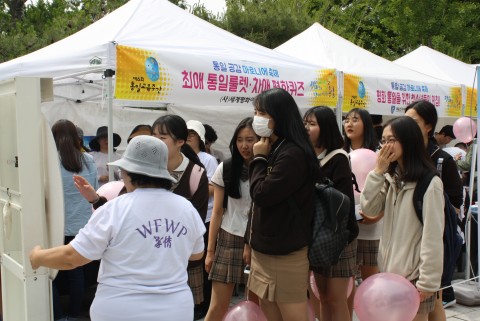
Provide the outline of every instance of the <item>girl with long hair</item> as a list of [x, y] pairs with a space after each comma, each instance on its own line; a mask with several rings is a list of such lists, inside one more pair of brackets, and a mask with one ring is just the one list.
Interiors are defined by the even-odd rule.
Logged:
[[[379, 272], [377, 261], [379, 240], [381, 235], [382, 227], [381, 214], [373, 219], [367, 215], [358, 223], [359, 230], [357, 248], [357, 262], [359, 266], [361, 276], [363, 280]], [[378, 144], [375, 131], [371, 117], [368, 111], [358, 108], [354, 108], [348, 112], [344, 121], [345, 142], [344, 149], [349, 153], [357, 149], [364, 148], [376, 151]], [[363, 208], [361, 213], [364, 213]], [[354, 300], [352, 295], [351, 300]]]
[[[304, 116], [304, 123], [317, 156], [319, 162], [329, 159], [322, 166], [323, 175], [333, 182], [335, 188], [349, 197], [351, 204], [351, 213], [348, 223], [348, 229], [350, 233], [347, 245], [340, 256], [339, 262], [335, 265], [313, 269], [321, 304], [321, 321], [337, 321], [350, 320], [351, 317], [347, 301], [347, 290], [350, 278], [354, 277], [356, 272], [356, 260], [358, 227], [355, 216], [354, 207], [354, 197], [352, 183], [352, 174], [347, 153], [343, 150], [344, 142], [336, 121], [336, 116], [331, 108], [323, 106], [319, 106], [308, 109]], [[319, 302], [314, 300], [315, 305]], [[311, 299], [315, 298], [312, 294]]]
[[361, 206], [371, 217], [384, 212], [383, 232], [380, 240], [378, 262], [381, 271], [399, 274], [407, 279], [415, 285], [419, 293], [421, 303], [414, 321], [427, 321], [428, 313], [434, 310], [436, 292], [440, 289], [443, 262], [443, 250], [444, 206], [443, 185], [441, 179], [436, 176], [432, 179], [423, 197], [423, 225], [418, 218], [413, 203], [413, 196], [416, 184], [424, 177], [436, 171], [425, 148], [423, 137], [419, 127], [412, 118], [404, 116], [388, 121], [384, 128], [381, 145], [376, 164], [375, 169], [368, 174], [361, 196]]
[[[93, 157], [87, 153], [81, 151], [81, 146], [75, 125], [69, 120], [62, 119], [57, 121], [52, 127], [52, 133], [55, 141], [61, 164], [61, 172], [63, 187], [65, 219], [65, 227], [64, 231], [65, 235], [64, 244], [67, 244], [78, 234], [79, 230], [85, 226], [92, 214], [92, 208], [88, 201], [84, 199], [80, 193], [75, 187], [73, 180], [73, 175], [82, 175], [95, 189], [98, 187], [97, 178], [97, 170]], [[66, 277], [68, 284], [69, 301], [68, 314], [69, 318], [79, 317], [82, 311], [82, 305], [85, 288], [84, 267], [81, 266], [69, 271], [61, 272], [57, 277], [53, 283], [54, 320], [61, 319], [65, 317], [62, 310], [58, 290], [62, 278]]]
[[253, 130], [252, 125], [253, 118], [249, 117], [242, 120], [235, 130], [229, 145], [232, 157], [219, 165], [212, 179], [214, 190], [214, 203], [210, 229], [208, 246], [205, 264], [209, 277], [212, 281], [212, 295], [210, 307], [206, 316], [205, 321], [221, 321], [228, 309], [235, 284], [243, 283], [243, 277], [245, 264], [243, 262], [244, 236], [248, 219], [248, 212], [251, 206], [251, 198], [249, 193], [248, 166], [253, 157], [253, 145], [258, 141], [258, 137]]
[[[260, 306], [269, 321], [304, 321], [308, 320], [307, 307], [307, 298], [309, 263], [307, 254], [308, 246], [312, 236], [311, 224], [314, 211], [314, 184], [320, 169], [316, 155], [305, 128], [296, 103], [288, 92], [279, 88], [273, 88], [260, 93], [254, 100], [254, 112], [253, 129], [261, 138], [253, 147], [254, 158], [249, 164], [250, 192], [254, 206], [245, 235], [248, 244], [244, 252], [247, 263], [251, 260], [251, 270], [248, 285], [249, 289], [259, 297]], [[249, 255], [249, 245], [252, 251]]]
[[[432, 162], [438, 169], [442, 180], [445, 192], [448, 196], [451, 203], [455, 208], [459, 210], [463, 203], [463, 189], [460, 175], [459, 175], [457, 166], [453, 158], [439, 147], [434, 137], [434, 133], [438, 118], [437, 112], [435, 106], [429, 102], [424, 100], [420, 100], [412, 103], [406, 107], [405, 115], [410, 117], [416, 122], [420, 129], [422, 134], [422, 141], [427, 152]], [[451, 284], [454, 268], [452, 268], [452, 273], [442, 275], [442, 288], [446, 287], [444, 291], [439, 291], [439, 295], [435, 305], [435, 309], [429, 315], [429, 321], [439, 321], [446, 320], [446, 315], [443, 307], [456, 299]]]

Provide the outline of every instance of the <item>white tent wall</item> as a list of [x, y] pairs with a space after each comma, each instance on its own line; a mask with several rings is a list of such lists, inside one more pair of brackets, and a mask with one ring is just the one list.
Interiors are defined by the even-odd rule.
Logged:
[[[167, 111], [159, 110], [134, 108], [115, 106], [113, 108], [113, 131], [121, 136], [122, 142], [118, 148], [118, 152], [122, 153], [126, 147], [128, 137], [134, 127], [139, 124], [145, 124], [152, 125], [155, 120], [162, 115], [171, 114], [179, 115], [187, 121], [193, 119], [209, 124], [217, 131], [218, 141], [214, 144], [214, 148], [221, 151], [226, 155], [230, 154], [228, 147], [235, 128], [242, 119], [246, 117], [253, 117], [253, 105], [243, 108], [232, 108], [220, 116], [217, 108], [213, 107], [198, 108], [197, 106], [172, 106]], [[108, 108], [100, 103], [92, 102], [88, 102], [76, 103], [72, 101], [58, 101], [42, 104], [42, 111], [51, 127], [58, 119], [66, 119], [70, 120], [83, 129], [85, 136], [94, 136], [98, 127], [107, 125], [108, 117]]]
[[[58, 119], [68, 119], [83, 129], [85, 136], [95, 136], [97, 128], [108, 124], [108, 112], [107, 105], [103, 106], [99, 103], [91, 102], [76, 103], [71, 101], [58, 101], [42, 104], [42, 111], [51, 127]], [[166, 114], [166, 111], [152, 110], [147, 110], [135, 108], [121, 107], [114, 106], [112, 115], [113, 117], [113, 131], [121, 136], [122, 142], [118, 149], [121, 151], [125, 149], [127, 139], [132, 130], [136, 125], [143, 124], [147, 124], [152, 125], [156, 118]]]

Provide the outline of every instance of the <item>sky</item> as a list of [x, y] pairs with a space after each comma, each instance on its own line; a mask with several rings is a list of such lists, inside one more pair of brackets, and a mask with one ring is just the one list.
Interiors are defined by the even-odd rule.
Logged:
[[224, 12], [226, 7], [225, 0], [187, 0], [186, 2], [190, 5], [198, 4], [199, 3], [203, 3], [207, 10], [211, 11], [215, 14]]

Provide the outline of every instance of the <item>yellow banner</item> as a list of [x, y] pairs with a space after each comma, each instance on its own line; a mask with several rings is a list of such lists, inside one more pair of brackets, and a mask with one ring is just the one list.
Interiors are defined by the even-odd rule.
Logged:
[[117, 45], [117, 71], [115, 89], [115, 99], [129, 100], [162, 101], [166, 99], [172, 89], [171, 77], [166, 67], [165, 67], [155, 51]]

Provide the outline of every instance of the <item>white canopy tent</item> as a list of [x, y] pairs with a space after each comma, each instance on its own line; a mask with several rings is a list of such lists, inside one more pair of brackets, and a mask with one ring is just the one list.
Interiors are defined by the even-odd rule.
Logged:
[[[94, 135], [97, 127], [107, 124], [123, 137], [122, 147], [132, 128], [139, 123], [151, 123], [163, 112], [142, 111], [127, 106], [168, 107], [168, 111], [178, 114], [187, 119], [195, 119], [211, 125], [217, 130], [220, 146], [226, 146], [236, 125], [243, 117], [252, 115], [253, 107], [250, 100], [256, 95], [254, 80], [265, 80], [269, 75], [254, 75], [264, 70], [277, 70], [276, 80], [294, 80], [298, 85], [304, 76], [305, 93], [296, 97], [298, 104], [305, 108], [309, 103], [309, 78], [305, 77], [306, 72], [316, 76], [321, 67], [316, 64], [306, 63], [235, 36], [185, 11], [165, 0], [133, 0], [88, 27], [54, 44], [22, 57], [0, 64], [0, 80], [18, 77], [41, 77], [54, 79], [54, 102], [41, 105], [50, 124], [61, 117], [70, 119], [83, 128], [86, 135]], [[250, 90], [245, 95], [250, 103], [242, 104], [227, 102], [220, 103], [214, 91], [208, 90], [183, 92], [171, 90], [174, 94], [165, 100], [135, 101], [111, 99], [116, 75], [110, 83], [103, 77], [106, 70], [116, 70], [116, 44], [130, 47], [145, 48], [156, 57], [160, 64], [167, 60], [166, 68], [171, 73], [175, 67], [179, 72], [192, 70], [192, 64], [202, 62], [201, 68], [212, 68], [212, 60], [233, 64], [247, 68]], [[108, 108], [104, 108], [108, 101], [112, 103], [113, 116], [107, 117]], [[268, 80], [269, 87], [275, 76]], [[174, 74], [171, 78], [183, 75]]]
[[[413, 100], [425, 98], [436, 96], [443, 89], [451, 97], [452, 87], [457, 87], [455, 91], [460, 92], [459, 83], [451, 82], [430, 76], [393, 63], [366, 50], [356, 45], [323, 27], [319, 23], [315, 23], [310, 27], [273, 50], [284, 53], [308, 62], [330, 67], [343, 72], [345, 79], [345, 90], [342, 110], [346, 111], [354, 107], [366, 107], [372, 113], [387, 115], [398, 115], [403, 114], [404, 107]], [[453, 116], [452, 109], [459, 108], [460, 100], [455, 106], [450, 104], [441, 97], [442, 101], [437, 105], [444, 116]], [[387, 95], [401, 96], [400, 100], [383, 101], [378, 94], [379, 91], [387, 92]], [[364, 104], [356, 102], [362, 97], [362, 86], [358, 86], [358, 94], [356, 85], [361, 83], [365, 86], [363, 89], [370, 97]], [[427, 92], [421, 89], [421, 95], [415, 95], [415, 91], [408, 88], [428, 88]], [[354, 83], [349, 85], [347, 79]], [[394, 85], [399, 85], [399, 88], [394, 88]]]
[[[394, 63], [443, 80], [458, 83], [462, 85], [464, 94], [466, 94], [466, 107], [475, 106], [477, 101], [476, 96], [476, 89], [478, 81], [476, 78], [476, 69], [475, 65], [471, 65], [444, 54], [427, 46], [421, 46], [415, 50], [394, 61]], [[467, 108], [463, 114], [476, 118], [476, 109]]]
[[475, 66], [463, 62], [426, 46], [420, 46], [419, 48], [409, 53], [394, 61], [395, 64], [406, 67], [437, 78], [475, 88], [476, 87], [475, 78]]

